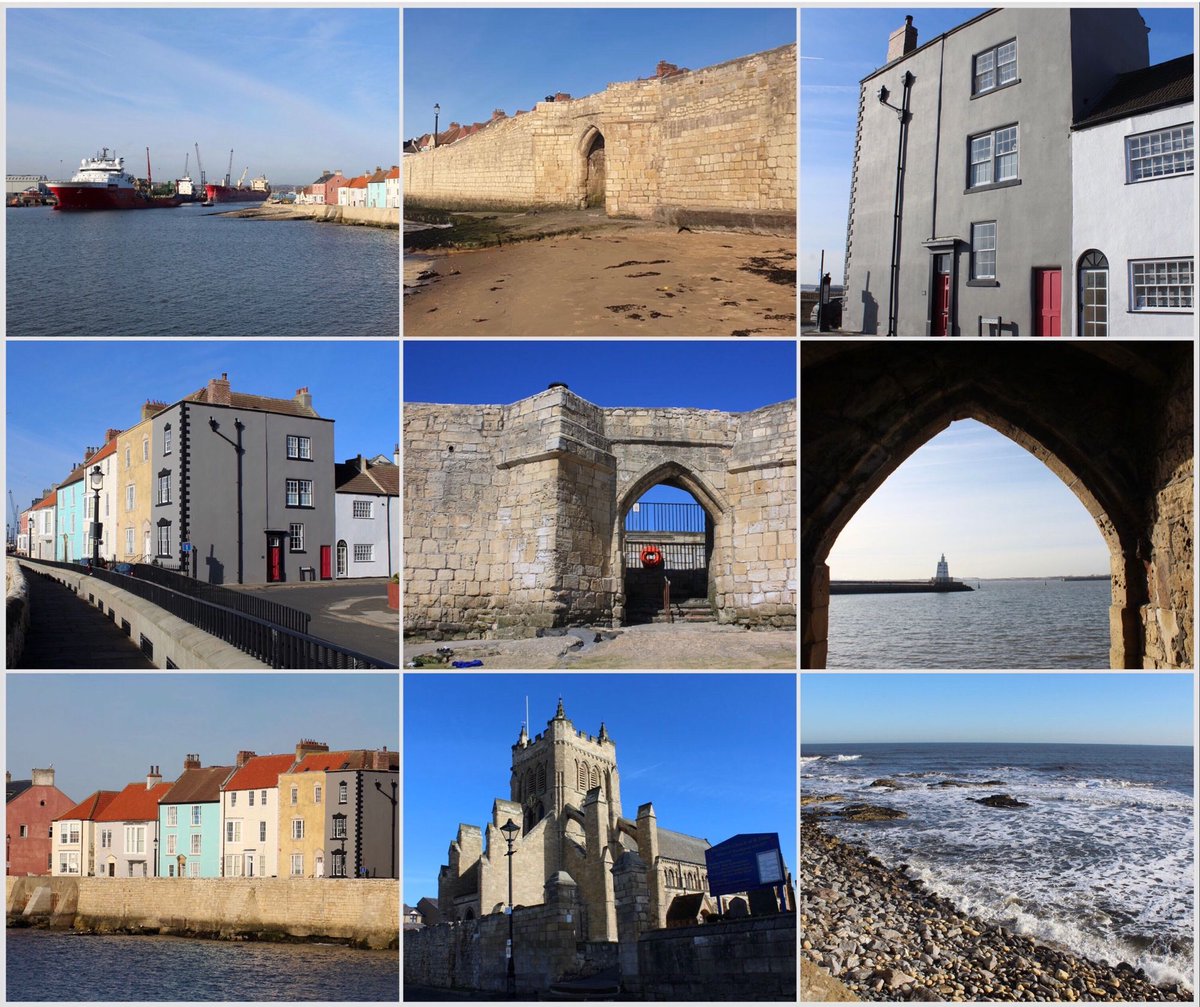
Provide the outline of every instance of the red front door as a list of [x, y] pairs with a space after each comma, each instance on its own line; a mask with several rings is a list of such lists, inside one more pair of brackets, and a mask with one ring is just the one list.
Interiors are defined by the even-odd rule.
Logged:
[[1035, 304], [1035, 336], [1061, 336], [1061, 319], [1062, 311], [1061, 288], [1061, 269], [1035, 269], [1034, 274]]
[[268, 538], [268, 582], [281, 582], [283, 578], [282, 555], [282, 543], [281, 536], [271, 534]]
[[320, 576], [322, 580], [332, 579], [332, 555], [331, 546], [323, 544], [320, 548]]
[[950, 334], [950, 255], [943, 253], [934, 256], [933, 296], [932, 301], [931, 336], [946, 336]]

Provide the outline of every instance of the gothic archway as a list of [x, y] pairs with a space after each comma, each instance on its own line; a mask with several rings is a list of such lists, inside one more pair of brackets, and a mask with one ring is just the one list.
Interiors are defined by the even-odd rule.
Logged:
[[590, 208], [605, 208], [606, 198], [606, 177], [605, 138], [598, 128], [593, 125], [586, 129], [579, 142], [579, 151], [581, 158], [582, 185], [581, 190], [581, 205]]

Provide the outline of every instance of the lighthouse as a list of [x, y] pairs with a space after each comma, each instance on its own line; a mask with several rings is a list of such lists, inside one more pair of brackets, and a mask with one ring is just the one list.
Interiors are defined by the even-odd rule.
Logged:
[[935, 579], [935, 583], [948, 583], [950, 580], [947, 563], [943, 552], [940, 560], [937, 565]]

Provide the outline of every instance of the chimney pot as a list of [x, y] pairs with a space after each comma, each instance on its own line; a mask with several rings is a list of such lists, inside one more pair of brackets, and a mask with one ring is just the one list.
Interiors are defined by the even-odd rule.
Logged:
[[917, 46], [917, 29], [912, 25], [912, 15], [906, 15], [904, 26], [894, 31], [889, 37], [887, 61], [889, 63], [913, 51]]

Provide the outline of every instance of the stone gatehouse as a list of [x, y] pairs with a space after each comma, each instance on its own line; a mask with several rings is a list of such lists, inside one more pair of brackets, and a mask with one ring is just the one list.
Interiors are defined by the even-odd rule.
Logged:
[[803, 467], [801, 667], [824, 668], [828, 642], [829, 569], [825, 561], [840, 532], [866, 500], [916, 450], [957, 419], [972, 418], [990, 426], [1029, 450], [1062, 479], [1091, 514], [1111, 554], [1110, 663], [1113, 668], [1191, 668], [1194, 664], [1194, 473], [1193, 342], [1077, 342], [1047, 345], [1026, 343], [872, 345], [860, 340], [801, 347], [803, 422], [801, 461]]
[[683, 408], [601, 408], [557, 384], [548, 390], [510, 405], [405, 404], [403, 412], [405, 519], [405, 633], [441, 638], [532, 636], [538, 629], [577, 625], [623, 625], [626, 619], [625, 516], [647, 489], [663, 483], [689, 491], [706, 513], [708, 600], [718, 622], [763, 627], [795, 626], [796, 434], [794, 399], [741, 413]]
[[795, 43], [690, 72], [662, 63], [652, 78], [611, 84], [602, 92], [577, 99], [561, 94], [511, 118], [498, 111], [486, 127], [451, 144], [404, 156], [404, 198], [408, 205], [426, 204], [451, 209], [603, 206], [607, 215], [656, 219], [691, 226], [731, 227], [778, 234], [795, 234], [796, 203], [796, 49]]

